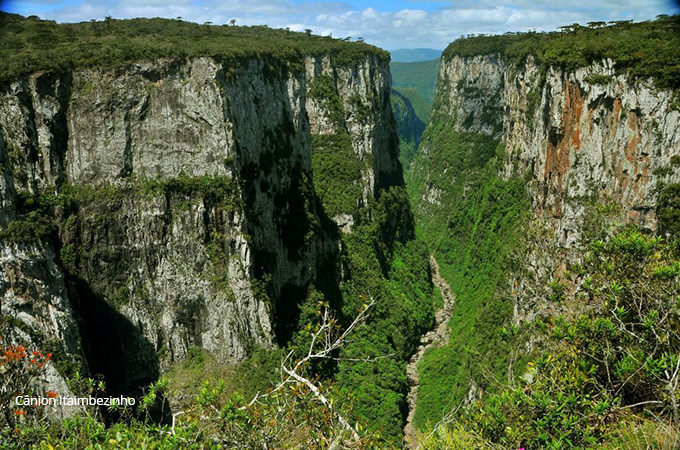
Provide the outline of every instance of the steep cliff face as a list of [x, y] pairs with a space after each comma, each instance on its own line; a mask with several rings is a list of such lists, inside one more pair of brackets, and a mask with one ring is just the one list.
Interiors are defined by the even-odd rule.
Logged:
[[665, 185], [680, 182], [680, 170], [677, 159], [680, 150], [680, 111], [673, 108], [674, 90], [655, 87], [652, 79], [635, 79], [615, 69], [611, 59], [569, 71], [553, 67], [541, 67], [531, 55], [521, 64], [498, 55], [481, 55], [472, 57], [455, 56], [441, 63], [439, 112], [449, 116], [456, 132], [483, 134], [499, 139], [504, 148], [501, 173], [507, 178], [516, 175], [525, 175], [536, 227], [549, 231], [550, 239], [532, 237], [525, 273], [514, 280], [518, 311], [522, 317], [533, 316], [535, 303], [544, 294], [540, 287], [560, 278], [567, 262], [578, 259], [572, 250], [579, 248], [583, 238], [594, 226], [595, 215], [608, 208], [607, 216], [600, 225], [630, 223], [652, 232], [657, 230], [657, 198]]
[[504, 63], [501, 57], [479, 56], [474, 58], [454, 58], [444, 64], [441, 73], [443, 82], [460, 88], [450, 88], [441, 108], [454, 116], [460, 131], [492, 134], [501, 130], [506, 152], [504, 173], [508, 176], [514, 173], [531, 172], [530, 194], [539, 217], [549, 219], [562, 245], [571, 246], [578, 240], [585, 199], [611, 200], [622, 207], [622, 214], [626, 220], [653, 231], [656, 227], [656, 199], [658, 184], [679, 182], [680, 173], [670, 161], [680, 146], [680, 112], [671, 108], [673, 90], [654, 88], [652, 80], [633, 80], [625, 74], [616, 74], [611, 60], [566, 72], [553, 68], [542, 71], [531, 56], [524, 64]]
[[[85, 354], [93, 372], [102, 372], [118, 387], [135, 386], [156, 376], [159, 369], [184, 356], [191, 345], [211, 350], [221, 361], [238, 361], [254, 346], [273, 347], [279, 334], [273, 326], [302, 295], [321, 267], [334, 267], [339, 250], [338, 231], [317, 191], [324, 187], [322, 175], [313, 170], [314, 136], [343, 130], [360, 171], [351, 205], [334, 218], [341, 227], [354, 220], [360, 206], [368, 204], [379, 189], [400, 182], [401, 168], [396, 157], [394, 124], [389, 101], [389, 71], [386, 59], [369, 53], [355, 64], [336, 64], [332, 55], [307, 56], [303, 70], [296, 70], [275, 59], [250, 59], [236, 67], [223, 65], [209, 57], [136, 63], [120, 69], [81, 69], [66, 73], [38, 73], [3, 84], [0, 95], [0, 196], [0, 226], [3, 268], [0, 284], [3, 314], [13, 315], [39, 336], [64, 341], [64, 350], [72, 355]], [[329, 120], [333, 112], [328, 103], [310, 94], [316, 79], [327, 81], [340, 115]], [[56, 227], [42, 218], [47, 214]]]

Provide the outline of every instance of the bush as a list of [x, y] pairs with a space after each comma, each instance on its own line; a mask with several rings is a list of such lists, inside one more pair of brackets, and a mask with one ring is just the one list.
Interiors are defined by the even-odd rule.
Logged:
[[667, 233], [672, 236], [680, 236], [680, 184], [675, 183], [665, 186], [662, 190], [657, 201], [657, 213], [659, 224], [660, 232]]

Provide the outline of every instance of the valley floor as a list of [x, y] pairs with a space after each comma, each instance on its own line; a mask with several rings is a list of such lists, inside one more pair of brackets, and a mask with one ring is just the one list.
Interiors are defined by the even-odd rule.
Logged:
[[413, 423], [417, 406], [418, 376], [418, 365], [425, 353], [431, 348], [448, 343], [450, 332], [449, 321], [452, 316], [455, 299], [451, 290], [445, 279], [441, 277], [438, 264], [434, 256], [430, 254], [430, 264], [433, 283], [439, 290], [443, 299], [443, 306], [435, 312], [435, 325], [433, 329], [425, 334], [421, 339], [421, 343], [416, 352], [411, 358], [407, 367], [407, 374], [410, 385], [411, 386], [407, 397], [409, 412], [404, 430], [404, 436], [408, 448], [417, 448], [418, 444], [416, 429]]

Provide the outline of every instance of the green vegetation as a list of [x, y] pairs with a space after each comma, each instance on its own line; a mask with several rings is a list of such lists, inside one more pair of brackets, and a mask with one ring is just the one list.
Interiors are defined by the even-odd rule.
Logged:
[[[509, 33], [504, 35], [467, 37], [455, 41], [449, 45], [443, 54], [443, 58], [449, 59], [455, 56], [465, 57], [488, 54], [500, 54], [509, 59], [522, 63], [528, 55], [533, 55], [544, 68], [555, 66], [570, 70], [610, 58], [618, 71], [624, 71], [637, 78], [653, 78], [656, 85], [663, 88], [676, 89], [680, 87], [680, 67], [676, 64], [680, 57], [680, 16], [660, 16], [657, 20], [638, 23], [631, 23], [627, 21], [612, 22], [608, 25], [596, 24], [586, 27], [575, 24], [563, 28], [563, 32], [539, 33]], [[607, 80], [599, 78], [592, 80], [599, 84]]]
[[391, 95], [392, 106], [396, 120], [400, 146], [399, 151], [399, 157], [403, 167], [408, 168], [415, 155], [425, 127], [425, 123], [420, 118], [409, 98], [392, 88]]
[[337, 133], [312, 135], [312, 168], [314, 175], [314, 186], [327, 214], [332, 217], [340, 213], [353, 214], [358, 207], [357, 202], [361, 195], [361, 173], [362, 165], [353, 149], [349, 134], [344, 130]]
[[405, 395], [408, 389], [405, 371], [406, 361], [417, 347], [421, 334], [433, 324], [433, 289], [429, 277], [429, 267], [426, 248], [422, 242], [413, 239], [413, 223], [405, 187], [395, 186], [382, 191], [378, 200], [358, 212], [352, 233], [340, 235], [342, 252], [339, 256], [344, 275], [342, 280], [320, 278], [308, 290], [305, 298], [298, 307], [299, 315], [296, 322], [290, 325], [295, 330], [288, 347], [297, 352], [309, 345], [309, 336], [306, 325], [315, 317], [317, 304], [327, 302], [336, 308], [339, 323], [347, 325], [371, 299], [376, 302], [366, 319], [366, 324], [339, 350], [336, 362], [321, 364], [316, 368], [325, 383], [333, 383], [338, 402], [345, 408], [351, 409], [350, 417], [380, 437], [382, 445], [400, 444], [405, 408]]
[[675, 183], [665, 186], [661, 192], [657, 201], [657, 211], [660, 231], [667, 233], [673, 236], [680, 236], [680, 184]]
[[400, 160], [404, 168], [408, 168], [416, 153], [424, 131], [425, 125], [428, 121], [436, 88], [436, 84], [440, 62], [438, 58], [434, 60], [408, 63], [390, 62], [393, 89], [391, 95], [393, 109], [397, 123], [398, 133], [400, 140]]
[[600, 85], [606, 85], [612, 81], [613, 77], [609, 75], [595, 74], [589, 74], [583, 79], [587, 82], [591, 84]]
[[281, 361], [285, 355], [280, 349], [273, 350], [257, 349], [243, 362], [233, 365], [219, 364], [213, 355], [198, 347], [191, 347], [185, 359], [174, 364], [167, 373], [168, 387], [171, 393], [170, 400], [174, 409], [183, 410], [188, 409], [198, 396], [207, 389], [216, 391], [215, 400], [226, 405], [234, 395], [249, 399], [259, 392], [264, 392], [276, 384]]
[[[309, 98], [317, 102], [333, 130], [311, 136], [311, 174], [298, 163], [290, 173], [292, 188], [273, 200], [281, 210], [281, 231], [292, 259], [302, 247], [320, 244], [313, 252], [320, 260], [307, 270], [318, 275], [306, 286], [282, 286], [288, 298], [268, 300], [276, 320], [284, 319], [274, 327], [281, 350], [249, 350], [250, 357], [238, 365], [225, 365], [198, 348], [190, 348], [186, 359], [173, 365], [164, 380], [147, 389], [139, 410], [104, 412], [111, 426], [105, 427], [99, 413], [51, 424], [41, 420], [18, 419], [0, 430], [0, 447], [15, 448], [328, 448], [341, 431], [334, 411], [341, 411], [361, 432], [362, 439], [378, 448], [401, 444], [408, 386], [404, 367], [424, 332], [433, 325], [433, 294], [426, 245], [414, 237], [414, 223], [405, 186], [379, 186], [362, 202], [362, 171], [373, 168], [372, 155], [356, 155], [346, 126], [347, 114], [332, 77], [319, 75], [309, 85]], [[244, 188], [259, 167], [246, 166], [234, 177], [180, 175], [165, 179], [126, 177], [110, 184], [74, 185], [62, 181], [48, 191], [19, 198], [18, 218], [3, 230], [2, 238], [18, 243], [39, 242], [56, 253], [74, 301], [91, 308], [92, 316], [103, 311], [118, 319], [122, 307], [155, 308], [150, 290], [129, 267], [136, 250], [126, 247], [130, 214], [140, 213], [146, 205], [166, 205], [163, 227], [175, 224], [173, 215], [205, 206], [202, 222], [207, 256], [205, 280], [218, 289], [229, 290], [229, 214], [243, 211], [250, 191]], [[107, 20], [100, 22], [61, 24], [2, 13], [0, 81], [39, 71], [60, 72], [89, 67], [111, 69], [154, 58], [183, 58], [207, 55], [225, 64], [225, 73], [255, 57], [271, 76], [301, 69], [306, 55], [330, 54], [335, 67], [373, 55], [386, 61], [387, 53], [370, 46], [263, 27], [211, 26], [161, 19]], [[371, 299], [376, 302], [354, 333], [324, 361], [305, 364], [299, 371], [315, 383], [336, 408], [319, 401], [305, 383], [289, 383], [280, 389], [282, 358], [302, 358], [326, 304], [333, 309], [335, 327], [347, 327]], [[121, 350], [121, 361], [153, 362], [153, 357], [168, 355], [168, 347], [137, 350], [134, 346]], [[273, 275], [258, 265], [252, 285], [258, 299], [271, 296]], [[176, 304], [180, 325], [188, 327], [200, 316], [195, 303], [178, 297]], [[358, 95], [349, 98], [349, 109], [361, 123], [375, 113]], [[341, 234], [329, 218], [341, 213], [353, 215], [352, 233]], [[184, 411], [173, 430], [165, 423], [168, 400], [174, 412]], [[380, 174], [382, 185], [401, 183], [401, 175]], [[153, 254], [155, 242], [139, 251]], [[76, 368], [67, 375], [82, 382]], [[264, 397], [251, 405], [248, 401], [259, 393]], [[156, 258], [150, 258], [148, 270], [153, 271]], [[97, 363], [101, 355], [86, 355]], [[91, 338], [84, 330], [83, 341]]]
[[439, 70], [440, 60], [436, 59], [428, 61], [406, 63], [394, 62], [389, 63], [392, 76], [392, 88], [391, 97], [393, 110], [395, 114], [400, 141], [399, 145], [400, 149], [399, 154], [402, 165], [407, 171], [416, 153], [429, 118], [436, 87], [436, 83]]
[[[14, 391], [5, 386], [29, 393], [28, 388], [47, 371], [44, 363], [52, 357], [22, 345], [6, 346], [0, 343], [3, 356], [0, 360], [0, 376], [10, 379], [10, 384], [3, 383], [3, 398], [10, 407], [4, 408], [0, 420], [0, 447], [7, 450], [24, 449], [48, 450], [61, 449], [111, 449], [132, 448], [165, 450], [176, 449], [265, 448], [371, 448], [378, 442], [373, 434], [363, 431], [359, 424], [352, 426], [342, 420], [345, 409], [340, 411], [337, 404], [332, 401], [335, 394], [331, 385], [314, 384], [308, 377], [310, 366], [292, 364], [295, 378], [283, 369], [285, 362], [280, 351], [259, 351], [248, 361], [225, 371], [216, 367], [210, 355], [196, 349], [190, 349], [188, 358], [170, 371], [171, 380], [164, 378], [148, 386], [135, 405], [116, 405], [108, 408], [108, 414], [116, 414], [119, 420], [107, 426], [97, 408], [88, 408], [76, 417], [53, 422], [44, 415], [45, 409], [13, 404]], [[76, 375], [70, 381], [70, 389], [76, 396], [91, 396], [103, 393], [104, 383]], [[168, 406], [180, 408], [169, 423], [159, 423], [157, 415], [168, 414]], [[312, 333], [321, 333], [329, 322], [317, 319], [309, 324]], [[46, 391], [40, 395], [58, 399], [64, 392]], [[324, 349], [321, 344], [313, 348], [320, 351]], [[249, 396], [244, 398], [242, 391], [249, 391]]]
[[417, 117], [425, 124], [429, 119], [430, 111], [432, 104], [423, 98], [419, 92], [415, 90], [415, 88], [404, 87], [397, 90], [393, 88], [393, 92], [396, 92], [409, 101], [414, 110]]
[[416, 153], [424, 131], [425, 125], [428, 121], [436, 88], [436, 82], [439, 70], [439, 59], [429, 61], [405, 63], [391, 62], [390, 67], [392, 78], [392, 90], [391, 95], [392, 105], [396, 120], [399, 138], [399, 156], [403, 167], [407, 170]]
[[390, 224], [381, 221], [394, 219], [388, 216], [396, 201], [405, 201], [404, 191], [384, 195], [383, 205], [377, 207], [377, 213], [382, 217], [372, 224], [366, 225], [344, 239], [349, 259], [347, 265], [352, 278], [342, 285], [344, 302], [343, 309], [344, 315], [350, 316], [361, 307], [360, 301], [363, 292], [378, 300], [367, 327], [359, 331], [354, 339], [341, 351], [341, 357], [348, 359], [339, 363], [337, 379], [340, 390], [347, 402], [354, 405], [354, 416], [389, 441], [399, 443], [401, 438], [405, 407], [405, 395], [408, 390], [405, 369], [406, 362], [418, 344], [421, 334], [433, 325], [432, 286], [430, 282], [426, 248], [418, 241], [395, 242], [390, 245], [390, 239], [382, 239]]
[[[626, 228], [609, 239], [597, 220], [614, 208], [609, 204], [599, 205], [584, 227], [588, 253], [564, 275], [546, 286], [544, 302], [556, 306], [576, 303], [569, 316], [543, 316], [530, 323], [513, 323], [514, 295], [506, 282], [519, 266], [531, 208], [522, 174], [499, 176], [505, 148], [497, 137], [454, 131], [453, 119], [435, 111], [423, 136], [423, 152], [416, 154], [424, 119], [418, 114], [428, 114], [439, 60], [413, 65], [393, 63], [404, 85], [392, 97], [394, 108], [414, 119], [401, 133], [404, 163], [414, 158], [409, 189], [400, 185], [383, 188], [365, 204], [361, 200], [361, 172], [373, 163], [355, 154], [345, 123], [346, 111], [331, 77], [320, 75], [311, 82], [309, 95], [324, 111], [332, 131], [311, 136], [311, 175], [296, 166], [291, 190], [275, 200], [287, 214], [282, 229], [291, 258], [315, 242], [332, 244], [317, 252], [316, 277], [306, 286], [294, 286], [273, 303], [279, 350], [250, 350], [250, 358], [236, 365], [222, 365], [210, 354], [195, 346], [158, 381], [147, 388], [137, 409], [107, 412], [118, 420], [106, 427], [97, 412], [50, 424], [38, 412], [14, 408], [3, 413], [0, 435], [1, 448], [157, 448], [343, 448], [356, 432], [356, 448], [401, 446], [408, 385], [404, 366], [432, 325], [438, 300], [431, 284], [428, 255], [433, 252], [456, 297], [449, 343], [429, 351], [421, 361], [416, 426], [424, 432], [438, 426], [421, 448], [614, 448], [633, 439], [677, 444], [680, 410], [680, 242], [680, 186], [661, 186], [657, 212], [664, 239]], [[3, 14], [0, 80], [42, 69], [60, 71], [81, 67], [117, 67], [144, 58], [210, 55], [224, 62], [241, 62], [243, 58], [260, 58], [269, 70], [299, 70], [304, 55], [331, 52], [339, 65], [369, 53], [386, 56], [372, 47], [260, 27], [219, 27], [159, 19], [118, 20], [66, 25]], [[111, 284], [121, 249], [107, 250], [109, 270], [98, 262], [108, 243], [101, 236], [115, 235], [123, 203], [161, 197], [177, 212], [208, 203], [222, 214], [243, 210], [235, 178], [179, 176], [164, 180], [130, 178], [115, 185], [86, 186], [60, 185], [56, 191], [18, 198], [18, 218], [2, 231], [1, 238], [14, 243], [41, 242], [56, 250], [67, 277], [88, 283], [87, 288], [118, 310], [135, 298], [148, 299], [149, 292], [129, 278]], [[571, 28], [568, 32], [468, 38], [452, 43], [445, 56], [499, 53], [521, 62], [530, 52], [543, 64], [574, 68], [608, 56], [635, 76], [654, 76], [661, 87], [679, 87], [680, 71], [666, 60], [677, 51], [678, 17], [643, 23]], [[221, 216], [206, 228], [205, 247], [214, 270], [207, 280], [229, 291], [227, 264], [229, 237]], [[28, 385], [40, 372], [15, 345], [11, 361], [0, 359], [0, 374]], [[260, 268], [252, 286], [258, 298], [268, 297], [272, 274]], [[328, 344], [359, 317], [356, 330], [317, 359], [314, 349]], [[353, 216], [352, 233], [339, 233], [329, 218], [344, 213]], [[69, 370], [73, 387], [84, 383], [91, 394], [101, 386]], [[371, 113], [358, 96], [349, 99], [360, 122]], [[483, 121], [500, 126], [497, 110], [481, 110]], [[167, 401], [178, 416], [171, 427], [158, 417], [167, 417]], [[418, 204], [416, 233], [408, 195]], [[480, 395], [466, 406], [464, 400], [473, 385]], [[588, 82], [606, 85], [610, 78], [593, 74]], [[186, 304], [186, 317], [196, 317], [196, 310]], [[527, 101], [536, 107], [536, 92]]]
[[[392, 76], [392, 87], [402, 92], [406, 88], [412, 88], [426, 101], [428, 105], [431, 105], [435, 96], [437, 77], [439, 73], [440, 60], [439, 58], [427, 61], [407, 63], [391, 62], [390, 69]], [[420, 117], [425, 121], [427, 117]]]
[[412, 198], [428, 197], [428, 190], [439, 192], [436, 203], [420, 203], [418, 219], [418, 232], [426, 241], [439, 262], [442, 274], [447, 280], [456, 296], [456, 304], [450, 325], [453, 331], [449, 343], [426, 353], [419, 367], [420, 378], [415, 423], [420, 430], [436, 422], [459, 404], [473, 380], [483, 389], [488, 387], [491, 379], [504, 377], [508, 361], [516, 341], [506, 330], [511, 328], [512, 302], [503, 292], [503, 287], [512, 262], [509, 258], [519, 242], [529, 206], [524, 189], [524, 181], [516, 177], [505, 180], [497, 175], [502, 149], [497, 140], [484, 135], [455, 133], [447, 116], [434, 115], [421, 145], [427, 149], [427, 158], [417, 155], [411, 175]]
[[[59, 208], [68, 215], [76, 213], [80, 207], [90, 207], [94, 204], [109, 205], [100, 209], [101, 216], [98, 220], [104, 220], [107, 210], [115, 215], [115, 205], [127, 199], [138, 197], [145, 198], [149, 196], [172, 195], [179, 197], [191, 197], [197, 195], [214, 200], [218, 206], [226, 210], [240, 209], [240, 201], [236, 195], [235, 180], [230, 177], [205, 175], [207, 176], [190, 177], [183, 174], [165, 179], [130, 179], [128, 183], [119, 185], [103, 184], [99, 186], [63, 184], [57, 194], [47, 191], [34, 195], [19, 195], [17, 199], [17, 218], [0, 232], [0, 238], [15, 243], [56, 242], [58, 229], [55, 220], [55, 208]], [[62, 252], [65, 261], [73, 261], [73, 248], [65, 248]], [[65, 219], [64, 225], [75, 226], [74, 217]]]
[[646, 441], [646, 448], [675, 448], [680, 442], [677, 424], [679, 419], [678, 402], [680, 398], [680, 336], [676, 333], [680, 326], [680, 283], [680, 255], [678, 241], [666, 242], [632, 229], [625, 229], [609, 240], [591, 242], [583, 264], [569, 273], [578, 286], [575, 299], [591, 306], [577, 317], [549, 317], [523, 326], [529, 328], [542, 350], [535, 360], [516, 366], [516, 373], [523, 373], [498, 393], [483, 397], [481, 401], [461, 413], [458, 422], [432, 439], [424, 448], [438, 448], [450, 439], [473, 435], [477, 446], [507, 448], [616, 448]]
[[40, 20], [34, 16], [28, 18], [0, 11], [0, 81], [37, 71], [62, 72], [84, 67], [116, 68], [144, 59], [163, 58], [183, 59], [188, 57], [211, 56], [228, 66], [253, 58], [268, 61], [268, 70], [281, 70], [286, 68], [296, 71], [302, 70], [304, 57], [310, 55], [331, 54], [335, 65], [344, 65], [365, 58], [367, 54], [373, 54], [385, 60], [389, 58], [388, 52], [360, 42], [352, 43], [330, 38], [259, 26], [252, 27], [203, 25], [183, 21], [157, 18], [121, 20], [111, 19], [71, 24], [58, 24], [53, 21]]
[[[141, 411], [106, 429], [97, 417], [78, 418], [50, 426], [25, 422], [14, 448], [56, 448], [65, 447], [138, 448], [158, 439], [157, 448], [213, 448], [268, 435], [270, 448], [327, 448], [337, 431], [337, 418], [310, 398], [311, 392], [295, 384], [296, 391], [267, 396], [271, 399], [247, 408], [243, 400], [271, 389], [280, 378], [279, 367], [282, 354], [300, 355], [309, 343], [309, 325], [318, 320], [318, 305], [330, 304], [337, 315], [337, 324], [346, 326], [371, 297], [376, 303], [360, 328], [328, 361], [311, 364], [304, 370], [352, 421], [363, 426], [362, 436], [379, 439], [380, 446], [400, 445], [405, 412], [406, 362], [433, 321], [433, 298], [426, 247], [415, 239], [408, 196], [403, 186], [380, 187], [376, 199], [361, 202], [362, 170], [372, 167], [371, 155], [356, 155], [346, 125], [346, 112], [332, 78], [320, 74], [310, 84], [309, 97], [318, 103], [333, 128], [331, 133], [311, 136], [311, 174], [297, 168], [291, 175], [294, 188], [274, 200], [287, 214], [282, 226], [289, 252], [317, 242], [332, 244], [318, 250], [318, 276], [307, 286], [291, 289], [286, 300], [269, 299], [275, 318], [286, 324], [275, 329], [282, 351], [254, 352], [248, 360], [236, 366], [219, 365], [210, 355], [192, 348], [186, 360], [175, 365], [167, 375], [170, 401], [174, 392], [182, 393], [172, 411], [185, 410], [174, 434]], [[194, 177], [182, 175], [166, 179], [126, 178], [114, 184], [88, 185], [60, 184], [55, 191], [27, 197], [18, 209], [19, 219], [2, 234], [15, 242], [41, 242], [56, 253], [69, 283], [116, 312], [123, 306], [154, 307], [149, 293], [134, 275], [119, 276], [128, 267], [129, 249], [112, 243], [125, 242], [127, 220], [122, 220], [133, 206], [165, 200], [169, 216], [202, 205], [214, 207], [217, 219], [204, 214], [206, 250], [211, 269], [205, 278], [218, 288], [229, 289], [227, 264], [230, 242], [223, 215], [244, 209], [239, 194], [254, 168], [246, 167], [235, 177]], [[242, 62], [242, 58], [259, 58], [269, 70], [298, 70], [305, 54], [332, 53], [335, 66], [371, 53], [383, 58], [386, 54], [372, 47], [259, 27], [218, 27], [157, 19], [64, 25], [3, 14], [5, 40], [0, 45], [7, 62], [0, 69], [0, 77], [9, 78], [36, 70], [69, 70], [75, 67], [117, 67], [144, 58], [210, 55], [224, 62]], [[253, 287], [258, 299], [271, 296], [271, 273], [257, 267]], [[341, 213], [353, 215], [352, 234], [340, 234], [329, 218]], [[374, 113], [356, 96], [348, 100], [359, 122]], [[195, 306], [178, 300], [178, 307], [187, 321], [198, 316]], [[49, 33], [54, 44], [39, 49], [35, 33]], [[169, 351], [163, 347], [144, 355], [123, 355], [142, 360]], [[315, 240], [315, 233], [324, 234], [323, 240]], [[260, 441], [249, 448], [264, 448]]]
[[310, 98], [317, 100], [321, 105], [324, 110], [324, 115], [336, 126], [341, 126], [345, 118], [345, 113], [341, 99], [334, 82], [333, 78], [328, 75], [322, 74], [317, 76], [311, 81], [308, 94]]
[[[354, 150], [349, 133], [345, 125], [345, 111], [342, 101], [332, 78], [326, 75], [319, 75], [313, 79], [310, 86], [309, 93], [310, 98], [316, 100], [324, 110], [324, 115], [332, 124], [334, 132], [326, 134], [312, 134], [311, 139], [311, 149], [313, 180], [315, 191], [321, 201], [325, 211], [331, 218], [342, 213], [353, 215], [357, 212], [359, 200], [361, 196], [361, 172], [363, 167], [370, 163], [360, 161]], [[361, 101], [356, 99], [356, 104]]]
[[[509, 178], [499, 177], [504, 148], [489, 136], [454, 132], [450, 117], [433, 111], [421, 147], [425, 152], [416, 156], [409, 178], [412, 202], [423, 199], [416, 209], [417, 232], [428, 244], [456, 296], [450, 343], [430, 351], [421, 360], [416, 425], [422, 433], [422, 448], [514, 448], [629, 448], [631, 442], [641, 443], [641, 448], [673, 448], [679, 444], [678, 421], [680, 339], [677, 334], [680, 317], [678, 278], [680, 267], [677, 238], [680, 206], [677, 185], [660, 186], [657, 210], [660, 231], [669, 241], [628, 228], [615, 233], [616, 221], [600, 219], [607, 215], [619, 216], [617, 205], [594, 198], [583, 198], [583, 205], [592, 210], [584, 224], [582, 236], [587, 249], [580, 264], [571, 264], [565, 276], [542, 286], [542, 303], [551, 311], [569, 311], [565, 316], [546, 314], [529, 323], [512, 323], [515, 294], [509, 277], [524, 270], [522, 256], [527, 244], [530, 206], [525, 190], [526, 179], [516, 172]], [[622, 23], [590, 29], [574, 26], [562, 33], [469, 37], [450, 44], [443, 57], [497, 53], [521, 65], [529, 54], [535, 56], [544, 72], [550, 64], [571, 70], [608, 57], [614, 59], [617, 69], [638, 77], [652, 77], [659, 88], [680, 88], [680, 74], [677, 70], [679, 17], [664, 17], [641, 24]], [[592, 84], [608, 84], [611, 77], [592, 75], [586, 78]], [[535, 108], [537, 97], [533, 91], [528, 99], [529, 109]], [[657, 176], [672, 173], [672, 167], [661, 167]]]
[[55, 233], [55, 227], [52, 219], [41, 212], [36, 210], [32, 210], [22, 215], [14, 221], [10, 222], [6, 228], [0, 231], [0, 239], [14, 243], [26, 243], [43, 241], [48, 239]]
[[[558, 279], [546, 286], [544, 302], [556, 310], [578, 311], [566, 318], [546, 318], [518, 326], [512, 323], [514, 294], [508, 282], [511, 274], [521, 271], [528, 232], [530, 206], [521, 173], [507, 178], [498, 176], [504, 150], [497, 140], [484, 135], [455, 132], [451, 118], [434, 110], [409, 175], [409, 195], [416, 206], [417, 232], [428, 244], [456, 296], [449, 344], [430, 350], [421, 361], [416, 426], [426, 435], [438, 424], [430, 438], [423, 437], [423, 448], [597, 448], [605, 444], [615, 448], [627, 439], [677, 442], [677, 432], [648, 433], [656, 415], [666, 425], [677, 419], [677, 384], [665, 374], [672, 374], [678, 359], [677, 335], [670, 330], [677, 329], [677, 277], [680, 272], [675, 243], [664, 244], [661, 240], [629, 230], [611, 239], [611, 223], [585, 223], [583, 236], [595, 242], [584, 266], [572, 267], [569, 280]], [[679, 88], [680, 17], [660, 17], [655, 21], [638, 24], [623, 23], [589, 28], [573, 26], [561, 33], [531, 33], [468, 37], [450, 44], [443, 57], [499, 54], [521, 65], [529, 54], [535, 56], [543, 72], [551, 65], [570, 70], [607, 58], [614, 60], [617, 69], [638, 77], [652, 77], [659, 88]], [[661, 231], [672, 237], [677, 234], [678, 212], [676, 185], [661, 186], [657, 212]], [[611, 212], [609, 204], [593, 205], [593, 220]], [[593, 84], [609, 84], [611, 77], [592, 75], [586, 79]], [[466, 406], [465, 399], [472, 386], [481, 399]], [[626, 317], [611, 317], [611, 313], [628, 301]], [[528, 95], [528, 109], [536, 108], [537, 92]], [[483, 111], [492, 123], [498, 123], [498, 111]], [[629, 299], [607, 297], [615, 290]], [[639, 303], [647, 298], [650, 302], [648, 310]], [[637, 310], [630, 302], [637, 298]]]
[[[158, 425], [151, 411], [142, 410], [109, 428], [104, 428], [97, 415], [67, 420], [47, 426], [43, 421], [25, 420], [19, 424], [19, 432], [10, 439], [11, 429], [3, 428], [0, 442], [9, 443], [7, 448], [78, 448], [99, 444], [103, 448], [135, 447], [157, 442], [156, 448], [203, 448], [247, 442], [246, 448], [262, 448], [264, 444], [277, 448], [303, 445], [326, 449], [335, 434], [342, 432], [333, 413], [339, 411], [358, 424], [362, 441], [381, 448], [400, 444], [404, 415], [404, 397], [408, 388], [404, 369], [405, 363], [417, 346], [421, 335], [433, 323], [433, 305], [427, 251], [423, 243], [413, 239], [413, 223], [404, 187], [392, 187], [382, 192], [379, 199], [371, 206], [372, 218], [357, 225], [352, 234], [342, 236], [344, 250], [342, 264], [347, 274], [339, 285], [311, 286], [302, 304], [294, 335], [284, 350], [257, 350], [245, 361], [235, 366], [219, 365], [210, 354], [197, 348], [190, 349], [187, 359], [172, 366], [162, 392], [146, 403], [151, 406], [164, 397], [169, 400], [174, 412], [185, 411], [172, 434], [167, 425]], [[332, 292], [334, 286], [339, 289], [340, 297], [327, 296], [336, 303], [337, 325], [345, 326], [362, 311], [370, 300], [376, 301], [363, 323], [328, 362], [304, 366], [307, 376], [318, 381], [324, 395], [335, 400], [335, 409], [320, 405], [310, 390], [298, 383], [271, 390], [281, 381], [279, 370], [284, 355], [290, 353], [299, 359], [310, 345], [310, 332], [319, 320], [319, 309], [328, 303], [321, 291]], [[114, 293], [114, 302], [126, 302], [129, 294], [126, 286]], [[245, 403], [259, 393], [266, 396], [251, 407]]]

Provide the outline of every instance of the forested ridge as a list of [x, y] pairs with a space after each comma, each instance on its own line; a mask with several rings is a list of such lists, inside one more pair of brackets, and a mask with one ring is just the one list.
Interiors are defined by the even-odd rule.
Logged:
[[198, 24], [176, 19], [145, 18], [122, 20], [107, 18], [102, 21], [93, 20], [89, 22], [60, 24], [33, 16], [27, 18], [19, 15], [0, 12], [0, 81], [37, 71], [67, 71], [82, 67], [97, 67], [116, 68], [132, 63], [155, 58], [183, 58], [203, 56], [210, 56], [224, 63], [245, 61], [249, 58], [273, 58], [280, 61], [286, 61], [295, 69], [299, 71], [305, 56], [328, 54], [334, 55], [335, 64], [343, 64], [371, 54], [383, 59], [389, 58], [388, 52], [358, 41], [352, 43], [342, 40], [262, 26], [215, 25], [210, 23]]

